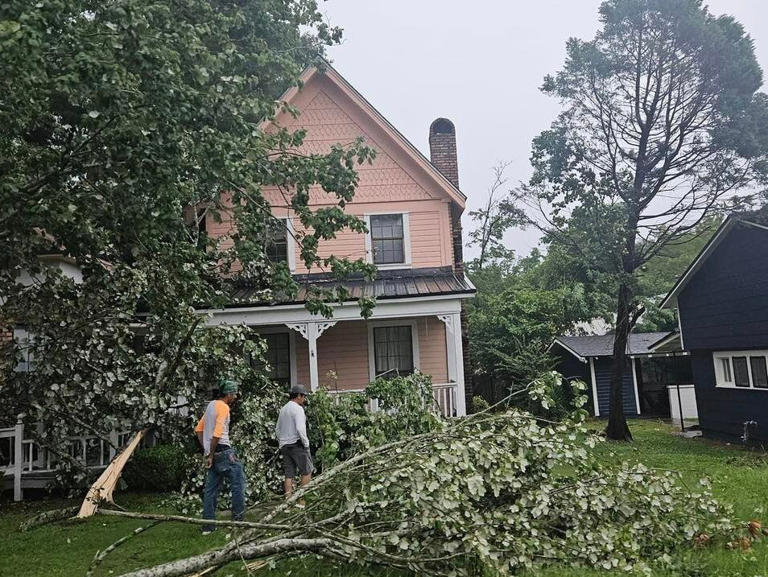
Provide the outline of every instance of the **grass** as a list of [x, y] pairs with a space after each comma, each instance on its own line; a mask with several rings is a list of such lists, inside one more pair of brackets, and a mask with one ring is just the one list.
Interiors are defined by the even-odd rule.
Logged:
[[[737, 447], [713, 443], [699, 439], [686, 439], [673, 435], [669, 425], [652, 421], [636, 421], [630, 424], [636, 439], [632, 444], [602, 443], [597, 450], [601, 458], [607, 461], [640, 461], [651, 467], [680, 471], [686, 482], [694, 486], [703, 475], [711, 479], [715, 495], [724, 502], [731, 503], [738, 518], [746, 520], [764, 517], [763, 507], [768, 507], [768, 456]], [[25, 533], [17, 531], [20, 523], [38, 512], [73, 505], [72, 501], [51, 499], [17, 504], [5, 502], [0, 506], [0, 574], [21, 577], [51, 576], [62, 577], [83, 577], [95, 553], [144, 524], [140, 521], [101, 516], [81, 523], [68, 522], [48, 525]], [[108, 556], [97, 572], [97, 576], [118, 575], [126, 571], [202, 552], [213, 546], [223, 544], [226, 539], [224, 530], [202, 538], [197, 527], [177, 524], [162, 524], [133, 539]], [[768, 543], [763, 542], [746, 552], [725, 550], [719, 547], [703, 550], [681, 552], [681, 570], [675, 573], [656, 573], [657, 577], [689, 576], [696, 577], [768, 576]], [[303, 558], [281, 563], [272, 571], [265, 569], [254, 573], [259, 577], [308, 577], [318, 575], [345, 577], [395, 577], [403, 574], [384, 570], [364, 570], [352, 565], [335, 565], [310, 558]], [[157, 511], [159, 496], [125, 494], [118, 497], [120, 505], [132, 510]], [[609, 575], [605, 572], [555, 567], [535, 572], [544, 577], [597, 577]], [[216, 575], [246, 575], [238, 566], [221, 572]]]

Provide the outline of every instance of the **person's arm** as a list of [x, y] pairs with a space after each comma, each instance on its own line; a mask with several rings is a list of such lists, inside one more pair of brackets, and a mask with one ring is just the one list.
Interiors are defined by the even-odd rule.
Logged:
[[225, 422], [229, 415], [229, 407], [224, 402], [216, 404], [215, 419], [214, 429], [210, 444], [210, 450], [206, 461], [206, 465], [209, 469], [213, 463], [213, 455], [223, 432]]
[[205, 421], [205, 415], [203, 415], [197, 424], [195, 428], [195, 432], [198, 440], [203, 451], [205, 452], [203, 436]]
[[213, 460], [216, 447], [218, 445], [219, 437], [215, 436], [212, 436], [210, 444], [210, 452], [206, 455], [206, 459], [205, 463], [207, 468], [211, 468], [213, 464]]
[[295, 413], [295, 424], [297, 432], [304, 447], [308, 449], [309, 447], [309, 442], [306, 429], [306, 418], [304, 410], [300, 407], [297, 406], [297, 409]]

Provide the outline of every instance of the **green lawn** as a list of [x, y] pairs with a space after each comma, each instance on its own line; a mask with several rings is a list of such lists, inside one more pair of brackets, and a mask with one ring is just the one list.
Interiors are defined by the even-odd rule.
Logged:
[[[704, 475], [711, 478], [716, 497], [732, 504], [738, 517], [746, 520], [765, 517], [762, 507], [768, 507], [768, 456], [736, 447], [710, 443], [699, 439], [684, 439], [673, 435], [668, 425], [647, 421], [637, 421], [630, 424], [637, 440], [632, 444], [603, 443], [597, 450], [606, 461], [641, 461], [651, 467], [681, 471], [687, 483], [695, 484]], [[17, 530], [20, 522], [39, 511], [73, 505], [65, 500], [49, 500], [16, 504], [4, 502], [0, 505], [0, 575], [83, 577], [94, 554], [144, 523], [101, 516], [82, 523], [63, 523], [48, 525], [23, 534]], [[128, 570], [200, 552], [226, 541], [224, 530], [203, 538], [195, 526], [162, 524], [135, 538], [109, 556], [97, 572], [98, 576], [115, 575]], [[668, 576], [768, 576], [768, 543], [761, 543], [748, 552], [728, 551], [720, 547], [681, 553], [683, 572], [657, 574]], [[274, 571], [260, 570], [255, 575], [303, 577], [319, 575], [394, 577], [398, 573], [385, 571], [365, 571], [350, 565], [336, 566], [310, 559], [280, 563]], [[118, 503], [129, 509], [149, 511], [158, 509], [158, 496], [128, 495], [117, 496]], [[595, 577], [606, 573], [557, 567], [536, 574], [550, 577]], [[216, 575], [246, 575], [244, 571], [235, 568]]]

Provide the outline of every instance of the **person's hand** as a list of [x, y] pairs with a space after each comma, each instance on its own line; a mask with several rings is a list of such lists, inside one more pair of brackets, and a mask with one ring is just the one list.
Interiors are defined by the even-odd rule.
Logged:
[[211, 452], [211, 454], [204, 456], [204, 460], [205, 466], [208, 470], [212, 467], [213, 463], [213, 455]]

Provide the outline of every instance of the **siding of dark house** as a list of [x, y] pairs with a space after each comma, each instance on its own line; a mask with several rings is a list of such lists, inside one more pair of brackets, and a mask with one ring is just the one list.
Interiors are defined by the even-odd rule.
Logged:
[[768, 391], [717, 387], [712, 353], [719, 351], [768, 349], [768, 231], [737, 223], [726, 235], [688, 282], [677, 298], [685, 349], [691, 352], [692, 366], [700, 423], [704, 435], [735, 440], [743, 434], [745, 421], [757, 421], [757, 426], [749, 430], [753, 441], [768, 441]]
[[685, 349], [691, 351], [704, 350], [726, 350], [768, 347], [768, 231], [737, 224], [727, 235], [694, 275], [678, 297], [678, 303]]
[[748, 421], [757, 421], [757, 427], [750, 427], [749, 436], [754, 441], [768, 441], [768, 390], [741, 390], [716, 387], [713, 358], [711, 351], [696, 351], [691, 354], [700, 427], [707, 436], [733, 441], [739, 441], [744, 432], [744, 423]]
[[[613, 363], [611, 358], [594, 358], [595, 376], [597, 383], [597, 395], [601, 418], [609, 415], [610, 391], [611, 367]], [[631, 364], [623, 375], [623, 400], [624, 412], [626, 416], [637, 416], [637, 412]], [[635, 360], [630, 360], [631, 363]]]
[[558, 359], [557, 370], [566, 378], [577, 378], [586, 382], [589, 382], [589, 365], [582, 362], [569, 353], [560, 349], [558, 352]]

